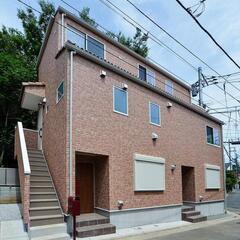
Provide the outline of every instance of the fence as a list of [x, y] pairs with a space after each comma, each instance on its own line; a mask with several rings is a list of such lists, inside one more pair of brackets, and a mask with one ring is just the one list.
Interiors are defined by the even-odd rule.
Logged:
[[21, 185], [19, 184], [19, 180], [18, 169], [14, 168], [0, 168], [0, 186], [17, 186]]

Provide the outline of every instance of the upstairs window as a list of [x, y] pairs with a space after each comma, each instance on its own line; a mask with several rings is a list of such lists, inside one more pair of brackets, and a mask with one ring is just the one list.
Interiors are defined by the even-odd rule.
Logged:
[[85, 49], [86, 47], [86, 35], [83, 33], [72, 27], [68, 26], [67, 29], [67, 41], [68, 41], [76, 45], [77, 47]]
[[220, 140], [219, 131], [218, 129], [207, 126], [206, 129], [207, 139], [207, 143], [220, 146]]
[[63, 98], [64, 94], [64, 82], [62, 81], [58, 87], [56, 93], [56, 103], [57, 103]]
[[147, 82], [148, 83], [154, 86], [155, 86], [155, 72], [152, 71], [140, 65], [139, 66], [139, 79], [140, 79]]
[[149, 117], [150, 123], [155, 125], [160, 126], [161, 119], [160, 118], [160, 106], [154, 103], [150, 102], [149, 105]]
[[169, 80], [166, 80], [165, 83], [165, 91], [170, 94], [173, 95], [173, 82]]
[[114, 112], [116, 112], [124, 115], [128, 115], [128, 95], [127, 91], [121, 88], [115, 87], [113, 89], [113, 104]]
[[87, 50], [92, 53], [99, 57], [100, 58], [104, 59], [104, 44], [103, 44], [89, 36], [87, 38]]

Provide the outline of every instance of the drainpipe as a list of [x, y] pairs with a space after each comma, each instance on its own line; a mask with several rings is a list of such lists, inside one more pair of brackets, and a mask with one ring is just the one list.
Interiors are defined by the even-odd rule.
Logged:
[[73, 158], [72, 140], [72, 101], [73, 83], [73, 57], [76, 52], [75, 51], [71, 51], [70, 54], [70, 73], [69, 96], [69, 133], [69, 195], [72, 196], [73, 192], [72, 174]]
[[223, 171], [223, 180], [224, 196], [224, 208], [225, 214], [227, 213], [226, 202], [226, 176], [225, 161], [224, 152], [223, 133], [222, 128], [221, 130], [221, 136], [222, 142], [221, 140], [222, 151], [222, 155], [223, 169], [224, 173]]
[[64, 39], [65, 41], [64, 37], [65, 29], [64, 30], [65, 23], [64, 19], [65, 20], [64, 18], [66, 14], [64, 13], [62, 13], [61, 16], [61, 47], [65, 46], [64, 45]]

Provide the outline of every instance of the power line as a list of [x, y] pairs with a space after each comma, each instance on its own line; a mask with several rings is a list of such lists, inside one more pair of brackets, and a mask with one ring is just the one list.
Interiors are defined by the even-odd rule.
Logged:
[[[150, 17], [134, 4], [129, 0], [125, 0], [130, 4], [138, 11], [155, 25], [172, 39], [176, 42], [193, 56], [197, 59], [214, 72], [221, 77], [221, 74], [219, 73], [208, 64], [199, 57], [194, 53], [190, 50], [178, 40], [157, 23]], [[236, 99], [235, 97], [228, 93], [228, 95], [232, 97], [234, 99], [239, 103], [240, 103], [240, 100]], [[239, 91], [240, 91], [240, 89], [236, 87], [236, 86], [231, 83], [230, 83], [233, 87]], [[224, 91], [224, 89], [223, 89], [217, 85], [214, 86], [216, 86], [222, 90]], [[227, 82], [229, 81], [226, 78], [222, 77]]]
[[[68, 30], [82, 38], [83, 38], [83, 36], [74, 31], [69, 28], [70, 27], [65, 26], [57, 21], [55, 20], [54, 16], [50, 16], [54, 19], [54, 22], [60, 26], [61, 26], [66, 29], [68, 29]], [[21, 3], [27, 7], [39, 13], [40, 14], [41, 14], [43, 13], [26, 3], [21, 0], [16, 0]], [[109, 53], [110, 54], [111, 54], [116, 57], [120, 60], [124, 61], [125, 63], [129, 64], [133, 67], [137, 68], [138, 69], [137, 67], [122, 59], [120, 57], [113, 54], [109, 51], [105, 49], [104, 50], [104, 51]], [[179, 92], [188, 97], [189, 97], [189, 95], [182, 92], [177, 89], [175, 89], [173, 90]], [[164, 90], [156, 86], [155, 87], [156, 89], [160, 89], [158, 90], [164, 91]], [[223, 116], [227, 117], [229, 116], [223, 113], [222, 114]], [[96, 47], [100, 47], [96, 44], [95, 43]], [[95, 42], [91, 43], [94, 44], [94, 43]], [[211, 110], [211, 108], [208, 109]]]
[[194, 16], [181, 2], [180, 0], [176, 0], [177, 3], [190, 15], [197, 24], [211, 39], [220, 50], [221, 48], [221, 51], [236, 65], [240, 70], [240, 67], [236, 62], [227, 52], [216, 40], [209, 32], [210, 31], [206, 30]]

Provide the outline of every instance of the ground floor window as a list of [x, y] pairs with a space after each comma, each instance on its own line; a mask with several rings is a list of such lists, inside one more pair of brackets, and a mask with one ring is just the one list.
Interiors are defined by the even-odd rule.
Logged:
[[159, 157], [155, 157], [138, 154], [135, 154], [134, 158], [135, 164], [135, 191], [164, 191], [165, 189], [165, 160]]

